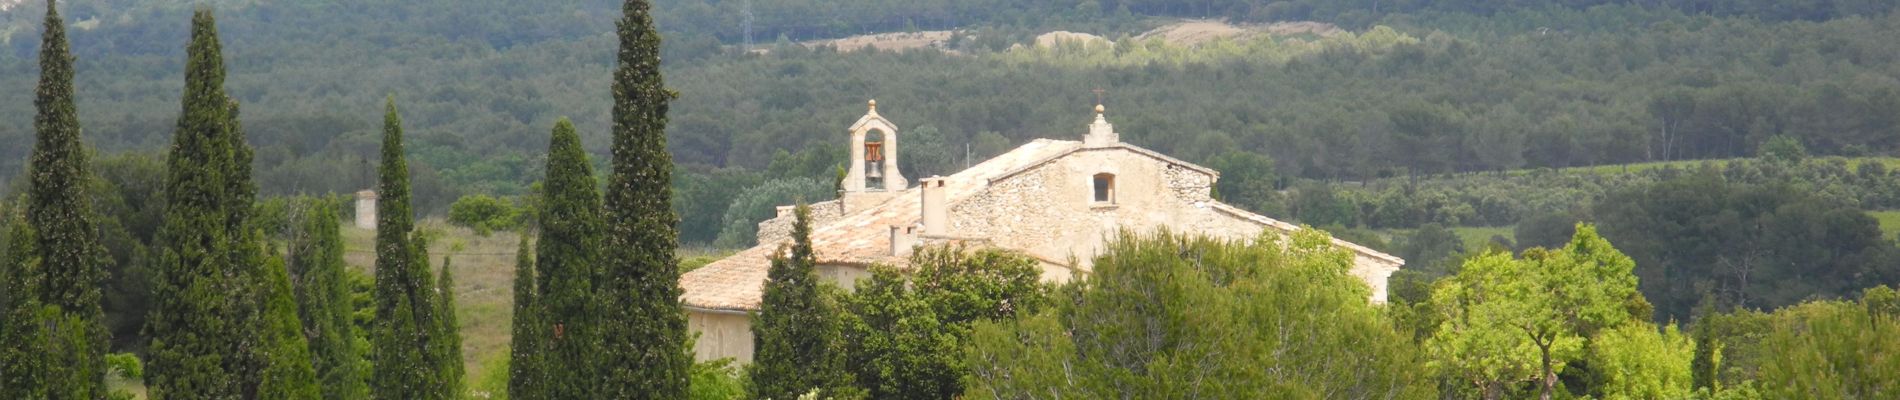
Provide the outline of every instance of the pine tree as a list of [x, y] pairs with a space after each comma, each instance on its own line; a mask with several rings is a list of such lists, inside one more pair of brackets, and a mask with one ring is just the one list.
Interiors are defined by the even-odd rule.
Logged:
[[313, 367], [311, 353], [304, 334], [303, 326], [297, 314], [297, 306], [292, 294], [290, 280], [283, 261], [272, 256], [265, 265], [268, 277], [264, 294], [266, 300], [261, 330], [261, 348], [265, 361], [257, 391], [257, 399], [321, 399], [316, 372]]
[[598, 355], [599, 345], [595, 319], [599, 309], [591, 284], [599, 274], [597, 252], [601, 242], [600, 200], [591, 168], [574, 127], [567, 119], [561, 119], [552, 131], [539, 225], [541, 237], [537, 243], [535, 269], [538, 281], [538, 314], [551, 334], [547, 339], [548, 353], [546, 363], [561, 369], [548, 370], [549, 397], [562, 399], [595, 398], [592, 388], [597, 377], [589, 367]]
[[354, 307], [345, 267], [339, 224], [339, 205], [335, 200], [317, 200], [300, 216], [302, 228], [293, 242], [290, 266], [297, 281], [295, 287], [297, 301], [313, 360], [313, 365], [321, 383], [322, 397], [329, 399], [359, 399], [367, 397], [368, 391], [363, 373], [358, 367], [363, 356], [357, 342], [357, 333], [353, 326]]
[[545, 364], [547, 328], [536, 293], [536, 274], [533, 255], [528, 233], [522, 232], [518, 249], [514, 288], [514, 296], [509, 384], [509, 398], [517, 400], [541, 400], [550, 399]]
[[370, 333], [375, 372], [370, 383], [373, 398], [434, 400], [452, 398], [454, 394], [442, 379], [440, 370], [441, 350], [434, 291], [426, 259], [426, 248], [414, 233], [414, 224], [409, 203], [409, 172], [403, 150], [401, 120], [391, 96], [387, 101], [380, 173], [374, 298], [376, 319]]
[[157, 235], [159, 254], [152, 290], [153, 305], [145, 330], [150, 341], [148, 382], [151, 398], [236, 398], [255, 388], [261, 359], [255, 345], [261, 300], [257, 295], [263, 273], [259, 238], [247, 221], [256, 191], [249, 177], [251, 153], [244, 141], [236, 103], [223, 91], [224, 69], [215, 21], [210, 9], [200, 9], [194, 14], [191, 41], [188, 47], [182, 111], [168, 160], [164, 218]]
[[459, 320], [456, 315], [454, 283], [452, 271], [452, 259], [445, 256], [436, 287], [436, 315], [439, 315], [436, 335], [439, 345], [436, 355], [440, 380], [445, 386], [451, 398], [459, 398], [464, 390], [464, 376], [466, 367], [463, 359], [462, 342], [459, 332]]
[[623, 6], [623, 17], [618, 23], [619, 49], [612, 85], [613, 163], [605, 200], [606, 230], [603, 278], [596, 280], [603, 310], [600, 331], [602, 343], [598, 368], [602, 381], [597, 395], [602, 398], [637, 399], [675, 399], [684, 397], [692, 364], [684, 311], [679, 301], [682, 291], [678, 284], [677, 229], [678, 218], [671, 206], [672, 162], [664, 141], [669, 101], [677, 95], [664, 87], [660, 69], [660, 37], [653, 25], [650, 3], [643, 0], [627, 0]]
[[754, 335], [755, 357], [748, 371], [748, 394], [755, 399], [793, 399], [816, 390], [824, 397], [840, 397], [841, 392], [850, 390], [849, 375], [843, 367], [838, 339], [841, 329], [835, 311], [823, 296], [816, 271], [816, 261], [810, 238], [809, 208], [801, 204], [797, 207], [793, 231], [794, 242], [789, 255], [782, 252], [773, 257], [763, 291], [759, 312], [753, 316], [752, 327]]

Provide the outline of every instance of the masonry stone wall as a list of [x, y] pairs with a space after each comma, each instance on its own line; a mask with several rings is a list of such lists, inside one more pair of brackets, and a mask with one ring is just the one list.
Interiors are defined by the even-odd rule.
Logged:
[[[992, 183], [989, 189], [950, 206], [951, 235], [987, 238], [998, 247], [1021, 249], [1046, 261], [1075, 262], [1074, 266], [1045, 265], [1044, 278], [1064, 282], [1074, 273], [1092, 271], [1092, 259], [1123, 230], [1146, 234], [1162, 228], [1242, 241], [1258, 237], [1267, 228], [1261, 224], [1214, 208], [1211, 189], [1217, 177], [1208, 173], [1119, 148], [1076, 152], [1042, 166]], [[1373, 302], [1383, 302], [1386, 279], [1396, 265], [1358, 254], [1352, 272], [1373, 287]], [[1102, 173], [1114, 174], [1116, 192], [1113, 204], [1094, 203], [1093, 177]]]
[[700, 335], [694, 347], [696, 360], [704, 361], [731, 358], [745, 362], [751, 361], [754, 353], [753, 344], [754, 340], [750, 324], [750, 316], [743, 313], [690, 310], [688, 314], [688, 323], [690, 331]]
[[[795, 221], [794, 206], [780, 206], [776, 217], [758, 223], [757, 239], [760, 244], [771, 243], [790, 240], [792, 228]], [[811, 224], [814, 228], [835, 220], [844, 215], [843, 204], [840, 200], [832, 200], [809, 205], [810, 211]]]

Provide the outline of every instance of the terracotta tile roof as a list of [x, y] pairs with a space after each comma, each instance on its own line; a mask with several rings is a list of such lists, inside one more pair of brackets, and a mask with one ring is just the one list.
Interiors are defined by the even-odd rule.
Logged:
[[[1221, 202], [1209, 202], [1213, 208], [1237, 217], [1250, 220], [1261, 224], [1270, 229], [1275, 230], [1283, 234], [1290, 234], [1303, 228], [1296, 225], [1253, 213]], [[1349, 250], [1359, 255], [1391, 263], [1395, 265], [1404, 265], [1404, 260], [1398, 257], [1374, 250], [1370, 248], [1343, 240], [1334, 237], [1331, 242], [1336, 246]]]

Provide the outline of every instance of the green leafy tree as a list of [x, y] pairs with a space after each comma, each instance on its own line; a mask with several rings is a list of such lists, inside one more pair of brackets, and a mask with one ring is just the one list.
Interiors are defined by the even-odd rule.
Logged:
[[339, 203], [330, 199], [320, 199], [310, 203], [300, 216], [301, 229], [292, 240], [290, 255], [291, 274], [297, 281], [295, 287], [296, 298], [323, 398], [338, 399], [367, 398], [367, 378], [359, 367], [363, 362], [363, 351], [357, 342], [362, 339], [352, 320], [355, 309], [350, 284], [345, 270], [344, 251], [339, 228]]
[[248, 220], [257, 191], [249, 178], [252, 153], [240, 128], [237, 104], [223, 90], [225, 71], [213, 12], [201, 8], [193, 14], [191, 44], [187, 47], [183, 107], [168, 159], [165, 216], [157, 234], [160, 249], [151, 296], [155, 300], [146, 324], [150, 358], [149, 395], [156, 399], [185, 398], [234, 398], [256, 389], [262, 357], [245, 344], [255, 344], [265, 276], [259, 237]]
[[508, 395], [510, 399], [534, 400], [551, 398], [546, 366], [548, 326], [545, 320], [536, 289], [535, 258], [528, 233], [522, 232], [518, 247], [513, 288], [513, 314], [509, 364]]
[[1806, 303], [1776, 311], [1773, 329], [1761, 343], [1769, 358], [1761, 364], [1759, 378], [1765, 398], [1879, 399], [1900, 396], [1900, 359], [1893, 356], [1900, 353], [1900, 319], [1890, 314], [1880, 314], [1864, 299], [1861, 303], [1838, 301], [1819, 301]]
[[601, 242], [600, 198], [592, 170], [573, 125], [563, 118], [554, 127], [550, 141], [539, 223], [540, 238], [537, 243], [533, 268], [538, 284], [534, 311], [547, 335], [545, 365], [560, 367], [545, 371], [552, 398], [593, 398], [598, 376], [591, 372], [599, 357], [600, 339], [598, 332], [600, 305], [593, 284], [604, 273], [599, 269]]
[[668, 103], [678, 95], [664, 87], [660, 67], [660, 36], [653, 24], [651, 3], [644, 0], [626, 0], [618, 26], [619, 45], [612, 86], [612, 166], [605, 198], [606, 232], [601, 279], [596, 279], [596, 295], [603, 299], [600, 330], [601, 349], [597, 367], [601, 382], [597, 395], [602, 398], [639, 399], [673, 399], [683, 397], [688, 387], [692, 360], [684, 311], [679, 301], [682, 290], [679, 286], [677, 217], [671, 203], [672, 159], [665, 146]]
[[519, 222], [521, 211], [504, 199], [478, 194], [463, 197], [450, 205], [448, 221], [453, 224], [473, 229], [478, 235], [486, 236], [497, 230], [511, 229]]
[[816, 390], [826, 397], [840, 397], [851, 392], [850, 378], [844, 364], [837, 311], [825, 297], [816, 270], [816, 260], [810, 237], [811, 232], [809, 208], [801, 204], [797, 208], [792, 235], [795, 240], [788, 253], [774, 254], [763, 290], [760, 309], [753, 317], [752, 326], [755, 356], [748, 370], [747, 393], [753, 399], [791, 399]]
[[1554, 395], [1559, 375], [1570, 362], [1583, 358], [1587, 338], [1602, 330], [1648, 318], [1648, 305], [1636, 291], [1634, 263], [1597, 234], [1593, 226], [1579, 225], [1571, 243], [1559, 250], [1530, 249], [1523, 260], [1512, 259], [1508, 254], [1492, 253], [1467, 261], [1459, 274], [1440, 283], [1431, 298], [1442, 314], [1441, 324], [1428, 345], [1434, 355], [1435, 367], [1449, 378], [1470, 384], [1485, 398], [1500, 398], [1509, 384], [1529, 381], [1539, 388], [1539, 398], [1548, 399]]
[[1419, 398], [1434, 392], [1422, 372], [1423, 359], [1411, 343], [1367, 301], [1371, 291], [1346, 272], [1353, 266], [1351, 253], [1332, 247], [1330, 238], [1317, 230], [1302, 230], [1286, 241], [1270, 234], [1248, 243], [1181, 236], [1166, 232], [1147, 235], [1124, 233], [1094, 260], [1094, 275], [1061, 291], [1054, 310], [1019, 320], [976, 323], [966, 355], [970, 366], [968, 398], [1162, 398], [1175, 397], [1244, 398]]
[[871, 268], [872, 276], [859, 284], [855, 292], [842, 301], [841, 336], [848, 368], [855, 376], [857, 386], [863, 388], [872, 399], [949, 399], [961, 393], [962, 364], [957, 327], [944, 324], [923, 297], [908, 288], [909, 283], [896, 269], [880, 266]]
[[1598, 381], [1591, 387], [1605, 400], [1632, 399], [1688, 399], [1692, 391], [1692, 378], [1691, 365], [1695, 352], [1695, 342], [1672, 325], [1659, 332], [1656, 327], [1646, 322], [1637, 321], [1632, 323], [1603, 331], [1591, 339], [1588, 362]]
[[260, 330], [261, 350], [265, 358], [256, 398], [277, 400], [288, 399], [306, 399], [313, 400], [321, 398], [318, 378], [313, 366], [311, 352], [304, 335], [305, 331], [297, 312], [297, 308], [286, 267], [281, 259], [272, 256], [266, 263], [268, 277], [266, 290], [262, 293], [266, 296]]
[[441, 331], [438, 300], [427, 263], [426, 244], [414, 231], [414, 222], [409, 206], [409, 172], [402, 144], [402, 122], [392, 98], [387, 100], [380, 172], [380, 188], [377, 220], [375, 284], [375, 315], [370, 333], [371, 353], [375, 369], [370, 384], [372, 398], [434, 400], [453, 398], [457, 393], [443, 377], [445, 338], [437, 336]]

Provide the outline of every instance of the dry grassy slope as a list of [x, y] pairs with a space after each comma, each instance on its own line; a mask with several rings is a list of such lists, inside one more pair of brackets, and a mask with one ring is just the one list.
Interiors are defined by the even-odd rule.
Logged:
[[[466, 229], [450, 226], [438, 220], [427, 220], [420, 224], [422, 228], [442, 233], [430, 246], [431, 267], [441, 268], [444, 256], [452, 256], [456, 285], [457, 316], [463, 338], [463, 354], [469, 380], [482, 375], [483, 361], [504, 353], [510, 340], [510, 323], [512, 316], [512, 287], [518, 236], [512, 233], [499, 233], [483, 238]], [[345, 226], [342, 233], [345, 239], [346, 259], [351, 268], [370, 276], [374, 262], [374, 231]]]
[[[440, 269], [444, 256], [452, 256], [456, 285], [457, 316], [464, 342], [463, 351], [467, 377], [465, 381], [472, 385], [477, 378], [484, 376], [485, 362], [504, 354], [511, 339], [512, 297], [515, 257], [519, 236], [510, 232], [498, 232], [488, 237], [480, 237], [469, 229], [450, 226], [438, 218], [421, 221], [420, 228], [441, 233], [430, 246], [431, 266]], [[374, 263], [374, 231], [356, 228], [347, 222], [341, 231], [345, 241], [346, 262], [355, 270], [371, 277]], [[692, 248], [679, 251], [683, 267], [695, 267], [731, 254], [730, 250]]]

